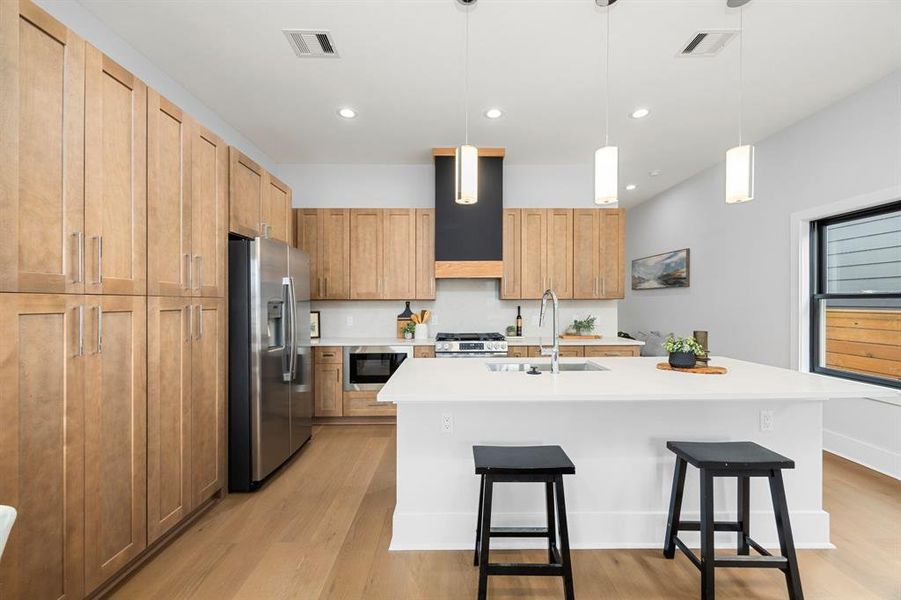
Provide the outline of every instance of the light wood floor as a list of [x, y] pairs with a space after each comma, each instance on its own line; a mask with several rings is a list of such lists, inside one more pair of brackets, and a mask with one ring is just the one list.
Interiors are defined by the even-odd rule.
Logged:
[[[118, 598], [195, 598], [424, 600], [476, 598], [477, 575], [470, 552], [388, 552], [394, 496], [395, 445], [393, 425], [319, 427], [313, 440], [287, 468], [259, 493], [228, 496], [112, 594]], [[837, 551], [799, 551], [805, 597], [811, 600], [901, 599], [901, 483], [827, 454], [824, 471], [824, 504], [832, 516], [832, 538]], [[699, 597], [699, 574], [683, 555], [667, 562], [658, 550], [609, 551], [573, 551], [576, 595], [579, 599], [694, 600]], [[717, 594], [720, 599], [787, 599], [782, 574], [772, 570], [724, 569], [717, 572]], [[492, 600], [519, 598], [539, 599], [562, 598], [562, 586], [556, 578], [497, 578], [492, 578], [489, 596]], [[514, 560], [542, 560], [544, 552], [498, 552]]]

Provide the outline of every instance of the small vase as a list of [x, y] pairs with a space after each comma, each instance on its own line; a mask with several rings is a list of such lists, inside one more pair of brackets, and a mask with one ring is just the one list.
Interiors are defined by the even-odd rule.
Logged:
[[424, 340], [428, 338], [428, 325], [420, 323], [415, 325], [415, 331], [414, 338], [417, 340]]
[[413, 338], [413, 334], [409, 332], [404, 332], [404, 338], [408, 340], [414, 339]]
[[672, 368], [681, 368], [686, 369], [695, 367], [696, 361], [696, 355], [692, 352], [671, 352], [669, 355], [669, 363]]

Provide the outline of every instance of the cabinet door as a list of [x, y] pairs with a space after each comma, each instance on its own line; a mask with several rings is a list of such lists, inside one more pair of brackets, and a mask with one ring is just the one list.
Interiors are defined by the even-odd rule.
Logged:
[[584, 347], [582, 346], [564, 345], [566, 346], [560, 346], [559, 351], [559, 356], [564, 357], [584, 357], [585, 355]]
[[415, 270], [415, 299], [434, 299], [436, 291], [435, 272], [435, 209], [415, 209], [416, 229]]
[[435, 358], [435, 349], [433, 345], [426, 346], [414, 346], [414, 358]]
[[518, 299], [522, 297], [521, 279], [522, 255], [522, 232], [521, 217], [522, 211], [518, 209], [503, 209], [503, 271], [501, 285], [501, 299]]
[[601, 209], [602, 217], [600, 235], [600, 298], [619, 299], [624, 298], [624, 282], [625, 278], [624, 267], [625, 209]]
[[[351, 290], [351, 211], [347, 209], [325, 209], [320, 212], [320, 225], [319, 234], [321, 242], [319, 246], [319, 264], [322, 289], [320, 297], [324, 299], [348, 299], [352, 297]], [[371, 226], [371, 220], [367, 217], [362, 220]]]
[[85, 46], [85, 177], [86, 293], [141, 295], [146, 292], [146, 207], [147, 181], [146, 177], [147, 89], [142, 82], [90, 45]]
[[343, 415], [342, 363], [316, 363], [314, 379], [315, 395], [314, 416], [321, 417], [339, 417]]
[[383, 224], [382, 211], [378, 209], [351, 209], [350, 239], [350, 264], [351, 274], [350, 279], [352, 299], [378, 299], [382, 297], [384, 283], [382, 269], [383, 236], [382, 231]]
[[227, 146], [224, 141], [194, 121], [190, 121], [191, 127], [191, 155], [190, 170], [191, 174], [192, 236], [193, 267], [192, 272], [195, 295], [207, 297], [224, 297], [226, 285], [226, 263], [228, 187], [228, 163]]
[[528, 299], [541, 298], [547, 287], [547, 211], [540, 209], [523, 209], [521, 217], [521, 287], [522, 299]]
[[293, 243], [291, 232], [292, 223], [290, 218], [291, 210], [291, 188], [271, 175], [267, 173], [261, 221], [266, 224], [268, 237], [288, 243]]
[[224, 483], [225, 451], [225, 388], [226, 384], [225, 363], [226, 318], [223, 299], [203, 299], [196, 307], [195, 337], [191, 355], [191, 434], [190, 438], [191, 508], [195, 508], [219, 491]]
[[602, 214], [600, 209], [575, 209], [573, 220], [573, 297], [579, 299], [594, 299], [600, 297], [600, 287], [599, 272], [601, 259], [600, 241], [601, 243], [600, 228]]
[[192, 251], [190, 163], [191, 157], [191, 138], [186, 117], [180, 109], [151, 89], [148, 91], [147, 132], [147, 176], [148, 180], [147, 199], [147, 292], [152, 295], [183, 296], [193, 295]]
[[85, 492], [84, 513], [85, 521], [84, 566], [87, 592], [91, 592], [121, 569], [146, 547], [146, 481], [147, 477], [146, 444], [146, 313], [145, 298], [124, 296], [89, 297], [86, 312], [87, 356], [85, 372]]
[[[0, 589], [4, 598], [83, 598], [84, 452], [83, 371], [85, 356], [78, 349], [81, 295], [0, 294], [0, 397], [0, 504], [13, 505], [19, 512], [0, 565]], [[10, 3], [0, 3], [0, 13]]]
[[147, 329], [148, 372], [147, 377], [147, 543], [152, 543], [187, 515], [191, 507], [190, 441], [192, 404], [192, 353], [193, 339], [192, 322], [195, 317], [190, 299], [166, 297], [149, 297], [148, 302]]
[[83, 256], [84, 184], [84, 42], [32, 3], [5, 1], [0, 3], [0, 102], [0, 219], [0, 291], [63, 293], [81, 293], [84, 288]]
[[296, 209], [294, 213], [295, 217], [295, 246], [309, 255], [310, 271], [310, 293], [312, 301], [323, 298], [324, 289], [323, 280], [319, 264], [320, 258], [320, 229], [322, 225], [320, 216], [324, 211], [313, 209]]
[[558, 297], [562, 299], [568, 299], [573, 297], [573, 211], [569, 209], [548, 209], [547, 214], [547, 265], [548, 287], [554, 290]]
[[383, 280], [381, 297], [388, 299], [409, 299], [415, 297], [416, 289], [416, 225], [414, 209], [386, 209], [382, 211], [383, 217], [382, 242], [382, 274]]
[[508, 357], [525, 358], [538, 355], [537, 347], [531, 346], [509, 346], [507, 354]]
[[258, 237], [261, 233], [261, 210], [262, 204], [264, 171], [260, 166], [233, 147], [229, 147], [229, 231], [249, 238]]
[[628, 356], [640, 356], [640, 346], [634, 345], [624, 345], [620, 346], [608, 345], [585, 346], [585, 357], [605, 357]]

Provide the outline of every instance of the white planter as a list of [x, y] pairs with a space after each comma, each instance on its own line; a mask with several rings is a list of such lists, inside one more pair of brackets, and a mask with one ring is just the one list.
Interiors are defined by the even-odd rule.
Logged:
[[420, 340], [428, 339], [428, 324], [415, 324], [415, 339]]

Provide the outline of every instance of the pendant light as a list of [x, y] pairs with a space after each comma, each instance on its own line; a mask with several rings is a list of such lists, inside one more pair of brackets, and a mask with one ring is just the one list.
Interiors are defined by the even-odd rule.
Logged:
[[739, 37], [739, 144], [726, 152], [726, 176], [725, 203], [732, 204], [746, 202], [754, 199], [754, 181], [755, 177], [754, 152], [754, 146], [742, 144], [743, 122], [743, 41], [744, 37], [743, 22], [743, 8], [739, 5], [740, 18]]
[[465, 25], [465, 53], [464, 76], [464, 99], [465, 133], [464, 144], [455, 149], [455, 200], [457, 204], [470, 205], [478, 202], [478, 150], [475, 146], [469, 145], [468, 138], [469, 127], [468, 110], [469, 68], [469, 13], [475, 0], [460, 0], [466, 12]]
[[616, 203], [618, 198], [618, 147], [609, 145], [609, 76], [610, 72], [609, 65], [610, 43], [610, 2], [607, 7], [606, 22], [605, 80], [605, 146], [595, 151], [595, 165], [594, 202], [599, 205]]

